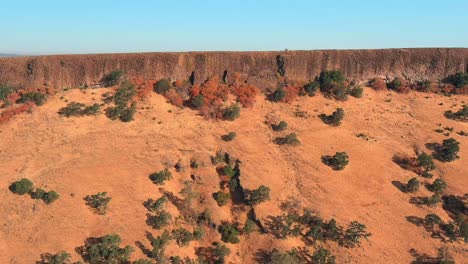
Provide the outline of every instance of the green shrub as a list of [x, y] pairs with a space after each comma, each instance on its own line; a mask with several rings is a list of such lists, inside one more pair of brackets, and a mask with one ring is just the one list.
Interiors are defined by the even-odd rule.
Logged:
[[424, 197], [422, 200], [422, 204], [424, 204], [428, 206], [433, 207], [437, 205], [437, 204], [441, 202], [441, 198], [439, 194], [435, 194], [429, 197]]
[[346, 152], [335, 152], [337, 153], [333, 156], [322, 156], [322, 162], [331, 167], [332, 169], [337, 170], [343, 170], [349, 162], [349, 158]]
[[166, 263], [166, 261], [165, 250], [167, 246], [172, 239], [171, 235], [170, 234], [167, 230], [164, 230], [162, 234], [156, 237], [150, 237], [150, 244], [151, 242], [152, 249], [149, 255], [154, 259], [155, 259], [157, 263]]
[[429, 214], [425, 216], [424, 220], [424, 224], [427, 226], [432, 227], [437, 224], [437, 225], [443, 222], [441, 218], [436, 214]]
[[166, 196], [162, 196], [156, 200], [151, 199], [151, 198], [146, 201], [143, 203], [146, 209], [147, 208], [149, 211], [154, 212], [158, 212], [164, 209], [165, 204], [169, 201], [168, 200]]
[[440, 179], [436, 179], [432, 184], [427, 185], [428, 190], [437, 194], [440, 194], [444, 192], [447, 186], [446, 182], [439, 178]]
[[454, 85], [458, 88], [461, 88], [467, 85], [468, 85], [468, 73], [459, 72], [454, 75], [450, 76], [448, 79], [449, 82]]
[[40, 188], [36, 188], [32, 193], [31, 191], [31, 196], [33, 199], [37, 199], [38, 200], [43, 199], [44, 195], [45, 197], [46, 191]]
[[91, 115], [95, 115], [99, 113], [100, 109], [100, 105], [96, 103], [90, 106], [86, 106], [85, 104], [76, 102], [71, 102], [65, 107], [61, 108], [58, 112], [61, 116], [62, 115], [66, 117], [77, 116]]
[[59, 198], [59, 194], [54, 191], [50, 191], [46, 193], [45, 193], [42, 199], [43, 199], [43, 200], [46, 204], [50, 204], [57, 200]]
[[33, 187], [33, 183], [28, 179], [24, 178], [20, 180], [11, 184], [10, 186], [10, 190], [14, 193], [19, 195], [23, 195], [28, 193], [32, 191]]
[[152, 173], [149, 177], [152, 182], [158, 185], [164, 185], [164, 182], [172, 179], [172, 173], [167, 169], [165, 169], [159, 172]]
[[276, 125], [277, 124], [272, 124], [271, 126], [274, 131], [278, 132], [283, 131], [287, 129], [288, 125], [285, 121], [281, 121]]
[[238, 237], [240, 234], [239, 230], [229, 223], [224, 223], [224, 224], [220, 226], [219, 231], [221, 234], [221, 240], [226, 243], [230, 243], [235, 244], [239, 243], [240, 241]]
[[191, 106], [195, 109], [200, 109], [204, 106], [205, 102], [204, 100], [204, 96], [200, 94], [192, 98], [190, 102]]
[[324, 248], [318, 248], [320, 249], [316, 250], [312, 256], [312, 263], [317, 264], [335, 264], [335, 258], [331, 253], [330, 251]]
[[399, 78], [395, 78], [389, 83], [387, 84], [388, 88], [394, 90], [399, 91], [402, 86], [402, 83], [400, 79]]
[[106, 213], [108, 205], [111, 199], [111, 197], [107, 197], [107, 192], [100, 192], [98, 193], [93, 195], [89, 195], [84, 198], [86, 205], [90, 207], [95, 210], [98, 214], [104, 215]]
[[235, 104], [228, 107], [223, 110], [223, 116], [224, 120], [233, 121], [238, 118], [239, 118], [240, 114], [240, 107], [236, 104]]
[[276, 60], [277, 62], [278, 72], [280, 76], [285, 76], [286, 74], [286, 62], [284, 56], [280, 55], [277, 55]]
[[23, 94], [22, 94], [19, 100], [18, 99], [18, 103], [22, 103], [33, 102], [35, 105], [40, 106], [44, 104], [46, 100], [46, 95], [38, 92], [28, 92]]
[[179, 228], [172, 231], [172, 238], [175, 239], [179, 247], [188, 246], [192, 240], [194, 240], [193, 234], [187, 230], [183, 228]]
[[452, 112], [451, 110], [445, 112], [445, 115], [447, 118], [455, 120], [460, 121], [468, 122], [468, 105], [463, 105], [462, 109], [456, 112]]
[[360, 245], [361, 241], [363, 238], [367, 240], [371, 235], [371, 234], [366, 231], [366, 226], [356, 221], [354, 221], [350, 223], [349, 227], [345, 230], [343, 238], [340, 240], [340, 244], [346, 247], [350, 248], [355, 247]]
[[6, 103], [8, 96], [13, 92], [13, 88], [7, 85], [0, 85], [0, 101], [2, 101]]
[[227, 177], [232, 178], [236, 173], [236, 172], [232, 167], [232, 166], [228, 164], [229, 165], [224, 166], [221, 170], [220, 173], [225, 176], [229, 176]]
[[363, 88], [360, 86], [356, 86], [352, 88], [349, 92], [350, 95], [356, 98], [362, 98], [363, 94]]
[[321, 73], [319, 79], [320, 87], [321, 91], [326, 92], [329, 88], [335, 84], [342, 84], [345, 80], [344, 74], [340, 71], [338, 70], [334, 70], [330, 71], [325, 71]]
[[155, 229], [160, 230], [169, 225], [172, 220], [172, 217], [167, 211], [163, 210], [154, 215], [148, 215], [147, 220], [147, 224], [154, 228]]
[[274, 142], [279, 145], [289, 145], [296, 146], [301, 144], [301, 143], [297, 137], [298, 136], [294, 133], [292, 133], [284, 137], [279, 137], [275, 138]]
[[422, 168], [427, 172], [435, 169], [435, 166], [432, 157], [424, 152], [422, 152], [417, 158], [418, 166]]
[[417, 178], [413, 178], [409, 180], [405, 187], [405, 191], [408, 192], [412, 193], [418, 191], [420, 186], [420, 183], [418, 179]]
[[[151, 260], [145, 259], [140, 259], [136, 261], [131, 264], [151, 264], [155, 263]], [[172, 264], [177, 264], [175, 263], [174, 263]]]
[[131, 254], [134, 250], [131, 246], [125, 246], [123, 249], [119, 246], [122, 241], [119, 235], [112, 234], [110, 235], [106, 235], [102, 237], [94, 238], [87, 239], [85, 245], [79, 249], [79, 251], [86, 262], [92, 264], [102, 264], [106, 263], [121, 264], [128, 263], [130, 258]]
[[134, 102], [132, 102], [130, 106], [131, 107], [125, 107], [120, 113], [119, 119], [123, 122], [129, 122], [133, 120], [134, 120], [134, 115], [136, 112], [136, 103]]
[[257, 226], [256, 222], [250, 219], [247, 219], [244, 225], [243, 232], [243, 233], [248, 234], [252, 233], [253, 232], [258, 230], [258, 226]]
[[227, 193], [222, 191], [218, 191], [212, 195], [214, 199], [220, 207], [226, 205], [229, 201], [231, 198], [231, 197], [230, 193]]
[[200, 226], [199, 226], [195, 228], [192, 234], [193, 234], [193, 239], [197, 241], [199, 241], [203, 239], [205, 235], [205, 233], [204, 229]]
[[227, 142], [229, 142], [235, 139], [236, 135], [236, 133], [234, 132], [229, 132], [228, 134], [224, 135], [220, 138], [223, 138], [221, 139]]
[[343, 109], [341, 108], [337, 108], [331, 115], [321, 114], [319, 116], [320, 119], [326, 124], [333, 126], [339, 126], [344, 117], [345, 114]]
[[443, 140], [442, 145], [436, 148], [437, 156], [441, 161], [446, 162], [454, 161], [454, 160], [459, 158], [458, 153], [460, 148], [459, 147], [459, 142], [452, 138], [447, 139]]
[[257, 205], [270, 199], [270, 195], [269, 197], [270, 192], [270, 188], [267, 187], [263, 185], [261, 185], [258, 189], [250, 191], [247, 191], [245, 195], [245, 199], [249, 205]]
[[278, 250], [274, 249], [271, 253], [270, 257], [271, 259], [272, 260], [268, 263], [275, 264], [303, 264], [307, 263], [303, 260], [303, 258], [297, 250], [298, 249], [293, 249], [287, 252], [283, 253], [279, 252]]
[[[70, 254], [64, 251], [60, 251], [59, 253], [53, 254], [49, 253], [41, 254], [41, 260], [36, 264], [71, 264], [71, 259], [70, 261], [71, 256]], [[78, 262], [77, 262], [73, 264], [78, 264]]]
[[172, 86], [171, 82], [167, 79], [161, 79], [155, 83], [153, 89], [154, 87], [154, 92], [158, 93], [159, 94], [164, 94], [172, 88]]
[[101, 82], [105, 87], [108, 87], [113, 86], [118, 84], [123, 74], [123, 72], [119, 70], [115, 70], [107, 74], [102, 77]]
[[279, 102], [284, 99], [284, 98], [286, 95], [286, 93], [282, 87], [278, 87], [274, 92], [269, 95], [269, 100], [273, 102]]
[[320, 86], [319, 82], [315, 81], [314, 81], [304, 86], [304, 91], [310, 96], [315, 96], [320, 87]]

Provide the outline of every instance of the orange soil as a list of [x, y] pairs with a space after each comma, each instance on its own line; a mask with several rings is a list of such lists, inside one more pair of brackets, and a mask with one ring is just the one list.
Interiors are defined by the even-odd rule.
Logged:
[[[326, 219], [334, 217], [342, 226], [353, 220], [364, 223], [372, 234], [368, 242], [364, 241], [361, 248], [351, 249], [340, 248], [334, 242], [328, 245], [339, 263], [408, 263], [413, 259], [408, 250], [413, 248], [422, 253], [436, 255], [437, 247], [446, 246], [459, 264], [468, 258], [466, 246], [460, 242], [445, 244], [433, 238], [422, 228], [408, 222], [404, 217], [411, 216], [423, 217], [429, 213], [437, 213], [446, 221], [449, 216], [440, 208], [418, 207], [408, 202], [412, 195], [401, 193], [391, 181], [405, 182], [416, 175], [392, 162], [392, 156], [396, 153], [413, 154], [414, 146], [425, 150], [424, 143], [441, 141], [446, 137], [433, 131], [439, 124], [468, 132], [468, 124], [445, 119], [443, 112], [449, 109], [457, 110], [468, 97], [463, 95], [448, 97], [438, 95], [411, 92], [406, 95], [367, 89], [363, 98], [339, 102], [326, 99], [321, 96], [300, 98], [292, 104], [270, 103], [259, 96], [253, 109], [243, 109], [240, 118], [233, 122], [206, 120], [195, 111], [178, 108], [167, 103], [161, 95], [153, 94], [139, 105], [135, 121], [128, 123], [108, 120], [104, 115], [78, 118], [64, 118], [57, 114], [58, 109], [67, 104], [59, 98], [62, 94], [67, 100], [88, 103], [94, 98], [97, 102], [106, 88], [86, 91], [73, 90], [57, 94], [32, 112], [18, 115], [0, 128], [0, 263], [33, 263], [38, 260], [41, 253], [65, 250], [73, 254], [73, 259], [80, 259], [73, 249], [82, 245], [87, 237], [116, 233], [122, 237], [125, 245], [131, 245], [135, 248], [134, 259], [145, 256], [135, 244], [138, 240], [149, 247], [145, 232], [158, 233], [145, 224], [147, 210], [141, 205], [147, 198], [159, 198], [162, 194], [147, 176], [181, 160], [187, 168], [183, 173], [173, 173], [175, 178], [162, 187], [166, 190], [177, 194], [192, 172], [201, 178], [200, 184], [194, 184], [196, 190], [206, 197], [205, 206], [211, 208], [215, 222], [231, 219], [233, 215], [228, 207], [219, 208], [210, 195], [219, 190], [219, 178], [208, 158], [221, 148], [241, 160], [241, 181], [244, 188], [253, 189], [262, 184], [271, 187], [271, 200], [256, 207], [257, 216], [263, 221], [268, 215], [280, 215], [279, 203], [291, 196], [301, 201], [303, 206], [312, 208]], [[255, 254], [259, 249], [288, 248], [303, 245], [299, 239], [277, 240], [271, 236], [255, 234], [242, 237], [239, 245], [227, 244], [231, 249], [228, 263], [253, 263]], [[460, 159], [450, 163], [436, 162], [435, 178], [442, 176], [448, 183], [447, 194], [463, 195], [467, 190], [468, 139], [452, 132], [451, 136], [461, 143]], [[51, 205], [23, 196], [18, 196], [7, 190], [10, 183], [24, 177], [30, 178], [38, 187], [57, 191], [61, 198]], [[96, 215], [86, 207], [82, 197], [105, 190], [112, 197], [107, 215]], [[350, 157], [350, 162], [344, 171], [333, 171], [319, 160], [322, 155], [333, 154], [338, 151], [346, 151]], [[211, 231], [204, 243], [192, 242], [190, 247], [179, 249], [173, 241], [167, 251], [168, 255], [194, 256], [193, 247], [219, 240], [220, 236], [216, 231]], [[338, 107], [345, 108], [345, 118], [341, 126], [333, 127], [323, 124], [317, 116], [321, 113], [330, 113]], [[271, 142], [275, 138], [295, 131], [302, 144], [297, 147], [280, 147]], [[265, 122], [265, 118], [288, 121], [289, 129], [283, 132], [273, 132]], [[197, 170], [190, 170], [188, 164], [193, 156], [206, 165]], [[237, 138], [231, 142], [223, 142], [219, 136], [231, 131], [237, 132]], [[309, 114], [309, 118], [297, 118], [294, 114], [298, 109]], [[373, 139], [368, 141], [356, 137], [356, 133], [365, 133]], [[413, 196], [426, 196], [431, 194], [423, 188]], [[179, 213], [171, 204], [168, 209], [175, 216]], [[201, 209], [199, 204], [193, 208]]]

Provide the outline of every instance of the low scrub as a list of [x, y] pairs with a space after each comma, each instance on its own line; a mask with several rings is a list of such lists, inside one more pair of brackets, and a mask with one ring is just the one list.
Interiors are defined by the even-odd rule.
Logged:
[[154, 215], [148, 214], [147, 217], [147, 224], [153, 228], [157, 230], [160, 230], [164, 228], [170, 224], [172, 220], [172, 217], [170, 213], [164, 210], [161, 210], [161, 211], [157, 213]]
[[277, 124], [272, 124], [271, 126], [273, 130], [274, 131], [278, 132], [286, 130], [288, 127], [288, 126], [287, 122], [283, 121], [281, 121]]
[[349, 158], [346, 152], [335, 152], [337, 153], [333, 156], [325, 155], [327, 156], [322, 156], [322, 162], [327, 165], [331, 167], [334, 170], [342, 170], [347, 166], [349, 162]]
[[458, 153], [460, 149], [458, 141], [452, 138], [447, 139], [443, 140], [442, 144], [440, 145], [435, 146], [435, 157], [441, 161], [444, 162], [450, 162], [455, 160], [459, 158]]
[[341, 123], [343, 119], [345, 114], [343, 109], [341, 108], [337, 108], [331, 115], [321, 114], [320, 113], [319, 117], [324, 123], [329, 125], [332, 126], [339, 126]]
[[9, 188], [13, 193], [20, 195], [24, 195], [30, 193], [33, 189], [33, 182], [26, 178], [24, 178], [20, 180], [11, 184]]
[[451, 110], [445, 112], [445, 115], [447, 118], [459, 121], [468, 122], [468, 105], [464, 105], [459, 111], [455, 112], [454, 112]]
[[364, 91], [362, 87], [360, 86], [356, 86], [352, 88], [349, 91], [349, 95], [350, 95], [356, 98], [362, 98], [363, 94], [363, 90]]
[[165, 169], [159, 172], [152, 173], [149, 177], [152, 182], [158, 185], [164, 185], [165, 181], [171, 180], [172, 178], [172, 173], [167, 169]]
[[236, 104], [235, 104], [228, 107], [223, 110], [223, 118], [224, 120], [233, 121], [238, 118], [239, 118], [240, 114], [240, 107]]
[[108, 197], [106, 192], [100, 192], [98, 193], [93, 195], [89, 195], [84, 198], [84, 199], [87, 205], [91, 208], [97, 213], [101, 215], [102, 215], [106, 214], [109, 202], [110, 202], [111, 198], [112, 197]]
[[420, 183], [418, 179], [417, 178], [413, 178], [408, 181], [408, 182], [405, 186], [404, 191], [407, 192], [413, 193], [419, 190], [420, 186]]
[[221, 137], [223, 141], [229, 142], [235, 139], [237, 135], [236, 134], [235, 132], [229, 132], [228, 134], [224, 135]]
[[223, 206], [227, 204], [230, 201], [231, 197], [230, 193], [229, 193], [222, 191], [217, 191], [219, 192], [213, 193], [213, 197], [216, 202], [217, 202], [218, 206], [222, 207]]
[[134, 250], [131, 246], [119, 247], [122, 240], [119, 235], [111, 234], [100, 237], [94, 238], [90, 238], [86, 240], [85, 245], [76, 250], [82, 255], [84, 261], [91, 264], [112, 263], [116, 264], [120, 264], [129, 263], [131, 255]]
[[47, 98], [45, 94], [38, 92], [28, 92], [26, 93], [22, 93], [20, 99], [16, 102], [21, 103], [26, 103], [31, 102], [38, 106], [40, 106], [44, 104]]
[[117, 71], [113, 71], [103, 76], [103, 78], [101, 79], [101, 83], [106, 87], [109, 87], [117, 85], [120, 81], [123, 75], [123, 72], [119, 70], [115, 70]]
[[99, 113], [100, 109], [100, 105], [98, 104], [97, 103], [89, 106], [84, 105], [86, 104], [76, 102], [72, 102], [67, 105], [67, 106], [60, 109], [58, 113], [63, 116], [67, 117], [71, 117], [73, 116], [78, 117], [83, 116], [96, 115]]
[[261, 185], [258, 189], [249, 191], [245, 191], [245, 196], [244, 198], [246, 202], [250, 205], [257, 205], [263, 202], [270, 200], [270, 188], [263, 185]]
[[301, 144], [301, 143], [297, 137], [298, 136], [294, 133], [290, 133], [292, 134], [289, 134], [284, 137], [278, 137], [274, 139], [274, 142], [279, 145], [287, 145], [296, 146]]
[[229, 243], [236, 244], [240, 242], [239, 235], [240, 235], [240, 231], [233, 225], [229, 223], [224, 223], [219, 227], [219, 231], [221, 234], [221, 240], [226, 243]]

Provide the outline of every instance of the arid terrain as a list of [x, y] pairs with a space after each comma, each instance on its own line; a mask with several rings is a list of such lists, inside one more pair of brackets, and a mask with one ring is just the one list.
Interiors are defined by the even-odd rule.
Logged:
[[[304, 248], [312, 252], [321, 245], [336, 257], [336, 263], [411, 263], [419, 254], [436, 257], [441, 247], [458, 263], [468, 263], [468, 248], [462, 238], [449, 243], [445, 238], [431, 237], [431, 233], [410, 219], [424, 219], [427, 214], [436, 214], [446, 222], [454, 220], [440, 202], [434, 206], [420, 205], [410, 202], [412, 197], [428, 197], [433, 194], [423, 185], [441, 177], [448, 184], [442, 194], [462, 197], [468, 191], [468, 138], [460, 132], [468, 132], [468, 123], [447, 118], [444, 114], [447, 110], [457, 111], [468, 103], [468, 94], [447, 95], [413, 91], [402, 93], [365, 87], [362, 98], [349, 97], [346, 101], [330, 99], [320, 93], [314, 96], [300, 96], [288, 103], [272, 102], [262, 93], [258, 93], [252, 108], [241, 108], [240, 117], [232, 121], [205, 118], [196, 110], [171, 104], [163, 95], [152, 92], [138, 99], [133, 122], [123, 122], [109, 119], [105, 113], [78, 117], [66, 117], [57, 113], [70, 102], [101, 103], [103, 95], [117, 88], [98, 87], [85, 89], [62, 89], [50, 94], [44, 104], [14, 115], [0, 125], [0, 263], [22, 264], [39, 262], [42, 253], [70, 252], [72, 261], [83, 261], [76, 248], [84, 245], [86, 238], [117, 234], [122, 238], [121, 246], [130, 245], [134, 250], [130, 260], [149, 258], [147, 252], [151, 247], [148, 234], [161, 235], [163, 230], [156, 230], [147, 224], [148, 211], [143, 204], [150, 198], [157, 199], [164, 194], [178, 198], [184, 186], [190, 185], [194, 198], [187, 210], [200, 213], [207, 209], [211, 214], [211, 225], [203, 226], [205, 238], [181, 247], [171, 240], [165, 255], [196, 258], [198, 248], [220, 241], [221, 236], [216, 228], [223, 222], [244, 224], [248, 210], [255, 208], [256, 219], [266, 231], [241, 234], [239, 243], [224, 243], [230, 250], [225, 263], [268, 263], [264, 256], [274, 248], [283, 253], [293, 248]], [[352, 220], [364, 224], [371, 235], [354, 247], [344, 247], [332, 240], [309, 244], [298, 235], [280, 239], [268, 230], [269, 217], [283, 215], [282, 203], [294, 200], [296, 212], [308, 208], [327, 221], [333, 218], [345, 228]], [[250, 207], [231, 200], [224, 206], [219, 206], [211, 195], [220, 190], [220, 176], [211, 159], [219, 151], [224, 151], [239, 161], [240, 181], [244, 189], [253, 190], [264, 184], [270, 189], [268, 200]], [[395, 156], [415, 156], [420, 152], [432, 153], [426, 143], [438, 143], [451, 137], [460, 143], [459, 159], [449, 162], [434, 161], [433, 178], [421, 177], [411, 170], [405, 170], [394, 161]], [[50, 204], [11, 192], [8, 186], [23, 178], [31, 180], [35, 187], [57, 191], [59, 199]], [[165, 207], [173, 219], [165, 229], [185, 228], [192, 230], [194, 225], [185, 218], [184, 214], [171, 199]], [[85, 196], [105, 191], [111, 198], [105, 215], [97, 214], [86, 205]], [[347, 152], [349, 163], [344, 170], [334, 170], [322, 162], [322, 155], [332, 155], [338, 152]], [[331, 113], [340, 107], [346, 112], [340, 126], [331, 126], [324, 123], [318, 115]], [[150, 180], [149, 175], [166, 168], [172, 173], [172, 179], [159, 186]], [[275, 138], [295, 132], [300, 143], [296, 146], [275, 144]], [[413, 193], [403, 192], [401, 187], [414, 177], [421, 181], [421, 188]], [[270, 126], [284, 120], [288, 125], [284, 131], [274, 131]], [[228, 142], [220, 138], [230, 132], [235, 132], [237, 137]], [[195, 160], [199, 164], [198, 168], [189, 165]], [[236, 100], [230, 96], [227, 101]]]

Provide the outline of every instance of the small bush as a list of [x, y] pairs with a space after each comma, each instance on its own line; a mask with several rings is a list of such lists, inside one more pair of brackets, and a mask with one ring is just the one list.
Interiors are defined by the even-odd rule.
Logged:
[[6, 103], [7, 100], [9, 95], [13, 92], [13, 88], [7, 85], [0, 85], [0, 101], [2, 101]]
[[188, 246], [192, 240], [194, 240], [193, 234], [187, 230], [183, 228], [179, 228], [172, 231], [172, 237], [177, 243], [179, 247]]
[[288, 125], [285, 121], [281, 121], [277, 124], [272, 124], [271, 126], [274, 131], [278, 132], [283, 131], [287, 129]]
[[387, 86], [384, 80], [379, 78], [375, 78], [369, 82], [369, 84], [373, 89], [378, 91], [382, 90], [386, 90], [387, 88]]
[[40, 106], [44, 104], [46, 100], [46, 95], [38, 92], [29, 92], [21, 95], [20, 100], [19, 98], [18, 103], [22, 103], [33, 102], [35, 105]]
[[84, 104], [76, 102], [72, 102], [67, 105], [67, 106], [60, 109], [58, 113], [66, 117], [78, 116], [91, 115], [95, 115], [99, 113], [100, 109], [100, 105], [96, 103], [90, 106], [87, 106]]
[[130, 106], [131, 107], [125, 107], [120, 113], [119, 119], [123, 122], [129, 122], [133, 120], [134, 120], [134, 115], [136, 112], [136, 103], [134, 102], [132, 102]]
[[232, 166], [228, 164], [224, 167], [223, 167], [221, 171], [220, 171], [222, 175], [227, 176], [230, 178], [231, 178], [235, 175], [236, 171], [232, 168]]
[[221, 207], [227, 204], [231, 198], [231, 197], [230, 193], [228, 193], [221, 191], [217, 191], [219, 192], [213, 193], [213, 197], [214, 199], [220, 207]]
[[233, 121], [238, 118], [239, 118], [240, 114], [240, 107], [236, 104], [235, 104], [228, 107], [223, 110], [223, 116], [224, 120]]
[[40, 188], [36, 188], [32, 193], [31, 191], [31, 198], [36, 199], [38, 200], [43, 199], [44, 195], [45, 197], [46, 191]]
[[19, 195], [23, 195], [28, 193], [32, 191], [33, 187], [33, 183], [28, 179], [24, 178], [20, 180], [11, 184], [10, 186], [10, 190], [14, 193]]
[[340, 240], [340, 244], [346, 247], [350, 248], [355, 247], [360, 245], [361, 241], [363, 238], [367, 240], [371, 235], [371, 234], [366, 231], [366, 226], [356, 221], [352, 221], [344, 233], [344, 237]]
[[162, 210], [155, 215], [148, 215], [147, 222], [147, 224], [154, 228], [155, 229], [160, 230], [169, 225], [172, 220], [172, 216], [166, 211]]
[[400, 90], [402, 86], [402, 82], [401, 79], [398, 78], [394, 78], [388, 85], [389, 90], [390, 89], [395, 90], [397, 91]]
[[243, 233], [248, 234], [252, 233], [253, 232], [258, 230], [258, 226], [257, 226], [256, 222], [250, 219], [247, 219], [244, 225], [243, 232]]
[[240, 241], [238, 237], [240, 234], [239, 230], [232, 225], [233, 224], [226, 223], [222, 225], [221, 225], [219, 229], [219, 231], [221, 234], [221, 240], [226, 243], [230, 243], [235, 244], [239, 243]]
[[436, 179], [432, 184], [427, 185], [428, 190], [437, 194], [440, 194], [444, 192], [447, 186], [446, 182], [443, 180], [439, 178], [440, 179]]
[[445, 112], [445, 115], [447, 118], [459, 121], [468, 122], [468, 105], [464, 105], [460, 110], [456, 112], [452, 112], [451, 110]]
[[431, 207], [435, 207], [437, 204], [441, 202], [441, 198], [439, 194], [435, 194], [429, 197], [424, 197], [422, 200], [422, 204], [424, 204]]
[[305, 91], [307, 95], [311, 96], [315, 96], [318, 91], [320, 87], [320, 86], [319, 82], [315, 81], [314, 81], [304, 86], [304, 91]]
[[221, 139], [227, 142], [229, 142], [235, 139], [236, 135], [236, 133], [234, 132], [229, 132], [228, 134], [224, 135], [220, 138], [223, 138]]
[[[41, 255], [41, 260], [36, 264], [72, 264], [71, 259], [70, 261], [71, 256], [70, 254], [64, 251], [62, 251], [55, 254], [47, 253]], [[77, 263], [73, 263], [74, 264], [79, 264]]]
[[120, 81], [121, 78], [123, 74], [123, 72], [119, 70], [116, 70], [109, 73], [102, 77], [101, 82], [105, 87], [109, 87], [117, 85]]
[[149, 211], [154, 212], [158, 212], [164, 209], [164, 207], [168, 200], [165, 195], [155, 200], [151, 199], [151, 198], [144, 202], [143, 204]]
[[274, 142], [279, 145], [290, 145], [295, 146], [300, 145], [301, 142], [300, 142], [295, 133], [292, 133], [284, 137], [279, 137], [275, 138]]
[[444, 162], [448, 162], [453, 161], [459, 158], [458, 153], [460, 149], [459, 144], [459, 142], [452, 138], [448, 139], [443, 140], [442, 145], [441, 145], [436, 148], [437, 156], [440, 160]]
[[427, 172], [435, 169], [435, 166], [432, 157], [424, 152], [422, 152], [417, 158], [418, 166], [422, 168]]
[[312, 256], [312, 263], [317, 264], [335, 264], [335, 258], [331, 253], [330, 251], [324, 248], [318, 248], [320, 249], [316, 250]]
[[205, 104], [205, 100], [203, 95], [200, 94], [192, 98], [190, 102], [191, 106], [195, 109], [201, 109], [203, 108]]
[[344, 117], [345, 114], [343, 109], [341, 108], [337, 108], [331, 115], [327, 115], [323, 114], [319, 115], [319, 118], [326, 124], [333, 126], [339, 126]]
[[296, 248], [289, 251], [283, 253], [278, 251], [279, 250], [275, 249], [271, 252], [270, 257], [271, 261], [269, 262], [272, 264], [301, 264], [306, 263], [306, 262]]
[[353, 87], [349, 92], [350, 95], [356, 98], [362, 98], [363, 94], [363, 88], [360, 86], [355, 86], [357, 87]]
[[46, 193], [45, 193], [42, 199], [43, 199], [43, 200], [46, 204], [50, 204], [57, 200], [59, 198], [59, 194], [54, 191], [50, 191]]
[[333, 70], [331, 71], [325, 71], [321, 73], [319, 79], [320, 87], [321, 91], [327, 90], [335, 84], [342, 84], [345, 80], [344, 74], [341, 71], [337, 70]]
[[164, 94], [172, 88], [171, 82], [167, 79], [161, 79], [155, 83], [153, 88], [156, 93], [164, 95]]
[[205, 233], [204, 229], [200, 226], [195, 228], [192, 234], [193, 234], [193, 239], [197, 241], [198, 241], [202, 240], [205, 235]]
[[337, 153], [333, 156], [322, 156], [322, 162], [331, 167], [332, 169], [337, 170], [342, 170], [346, 167], [349, 162], [349, 158], [346, 152], [335, 152]]
[[121, 264], [128, 263], [130, 258], [131, 254], [134, 250], [131, 246], [126, 246], [121, 249], [119, 245], [122, 241], [119, 235], [112, 234], [110, 235], [106, 235], [102, 237], [94, 238], [87, 239], [85, 245], [78, 249], [83, 258], [87, 263], [94, 264], [101, 264], [106, 263]]
[[286, 96], [286, 92], [282, 87], [278, 87], [272, 94], [270, 94], [268, 99], [273, 102], [278, 102], [282, 101], [285, 97]]
[[409, 180], [405, 187], [405, 191], [408, 192], [412, 193], [418, 191], [420, 186], [420, 183], [418, 179], [417, 178], [413, 178]]
[[448, 78], [449, 83], [453, 84], [456, 88], [461, 88], [467, 85], [468, 85], [468, 73], [458, 72], [460, 73], [456, 73], [456, 74], [449, 77]]
[[167, 169], [165, 169], [161, 171], [156, 173], [156, 172], [151, 174], [149, 177], [152, 182], [158, 185], [164, 185], [164, 182], [172, 179], [172, 173]]
[[270, 195], [269, 197], [270, 192], [270, 188], [269, 188], [265, 186], [261, 185], [258, 189], [246, 192], [245, 199], [249, 205], [257, 205], [270, 199]]
[[86, 200], [86, 205], [87, 205], [93, 209], [99, 214], [103, 215], [106, 213], [108, 205], [111, 199], [111, 197], [107, 197], [107, 193], [105, 192], [100, 192], [98, 193], [93, 195], [89, 195], [84, 198], [85, 202]]

